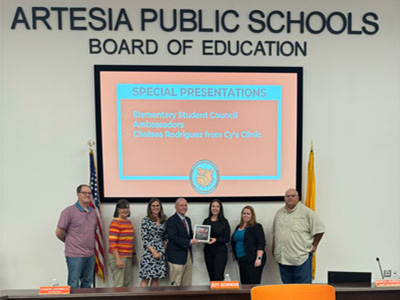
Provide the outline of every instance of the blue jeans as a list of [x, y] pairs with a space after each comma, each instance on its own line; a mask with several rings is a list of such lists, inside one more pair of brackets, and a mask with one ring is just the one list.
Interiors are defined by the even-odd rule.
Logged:
[[312, 283], [312, 259], [313, 255], [311, 253], [308, 258], [302, 265], [298, 266], [292, 266], [279, 264], [279, 266], [282, 282], [286, 284], [303, 283]]
[[94, 256], [88, 257], [66, 257], [66, 259], [68, 270], [68, 285], [72, 288], [90, 288], [93, 282], [94, 272], [94, 267], [95, 263]]

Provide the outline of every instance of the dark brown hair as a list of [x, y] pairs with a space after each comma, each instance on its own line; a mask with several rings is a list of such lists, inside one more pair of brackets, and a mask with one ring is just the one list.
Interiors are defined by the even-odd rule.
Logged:
[[[120, 209], [129, 208], [129, 204], [128, 200], [124, 199], [122, 199], [118, 201], [115, 208], [114, 214], [114, 218], [119, 217], [118, 209]], [[130, 211], [128, 217], [130, 217], [131, 213]]]
[[79, 193], [80, 193], [83, 187], [85, 187], [92, 188], [88, 185], [86, 184], [82, 184], [80, 185], [76, 188], [76, 192]]
[[151, 209], [151, 205], [155, 202], [158, 202], [160, 206], [160, 211], [158, 216], [160, 220], [160, 223], [165, 223], [167, 218], [163, 211], [163, 207], [160, 199], [156, 198], [152, 198], [149, 202], [147, 208], [147, 216], [151, 221], [156, 222], [156, 218], [152, 215]]

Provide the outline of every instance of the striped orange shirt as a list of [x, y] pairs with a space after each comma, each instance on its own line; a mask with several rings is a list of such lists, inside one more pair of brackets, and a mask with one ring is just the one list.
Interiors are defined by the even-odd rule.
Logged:
[[113, 255], [112, 250], [116, 249], [121, 257], [133, 257], [133, 250], [134, 230], [132, 224], [130, 220], [125, 220], [118, 218], [114, 218], [111, 223], [109, 229], [109, 246], [108, 253]]

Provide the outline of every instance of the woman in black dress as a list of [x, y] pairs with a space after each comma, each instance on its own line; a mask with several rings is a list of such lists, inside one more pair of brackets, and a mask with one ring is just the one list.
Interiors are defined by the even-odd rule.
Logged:
[[238, 262], [239, 265], [241, 284], [260, 284], [262, 275], [263, 268], [266, 262], [265, 245], [265, 237], [262, 225], [256, 222], [255, 212], [252, 206], [245, 206], [242, 210], [240, 223], [236, 228], [231, 240], [231, 244], [233, 253]]
[[210, 242], [204, 246], [204, 253], [207, 270], [209, 275], [210, 281], [220, 281], [224, 280], [224, 272], [227, 261], [227, 248], [226, 243], [229, 243], [230, 233], [230, 227], [228, 222], [224, 216], [222, 203], [217, 198], [211, 201], [209, 208], [209, 216], [203, 221], [203, 225], [211, 225], [211, 233]]

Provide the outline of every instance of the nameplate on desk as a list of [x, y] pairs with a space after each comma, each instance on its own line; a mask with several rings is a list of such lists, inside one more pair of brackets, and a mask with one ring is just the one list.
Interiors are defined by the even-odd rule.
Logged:
[[385, 280], [376, 280], [375, 284], [377, 288], [378, 287], [399, 287], [400, 285], [400, 279], [389, 279]]
[[211, 281], [210, 283], [210, 287], [212, 290], [221, 289], [239, 289], [239, 282], [237, 281]]
[[40, 287], [39, 291], [39, 295], [54, 294], [70, 294], [71, 287], [69, 286], [47, 286], [43, 287]]

